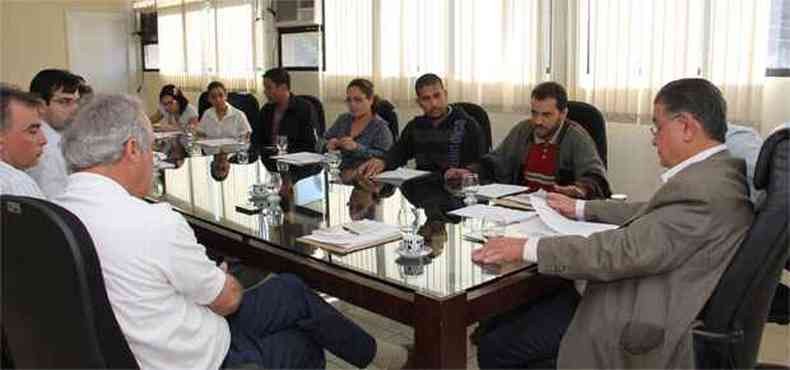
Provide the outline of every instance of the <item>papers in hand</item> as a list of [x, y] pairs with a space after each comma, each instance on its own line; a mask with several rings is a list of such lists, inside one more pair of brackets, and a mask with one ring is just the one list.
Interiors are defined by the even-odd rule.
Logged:
[[385, 171], [374, 177], [377, 181], [391, 184], [398, 185], [406, 181], [417, 178], [426, 176], [431, 173], [427, 171], [418, 170], [402, 167], [399, 168], [391, 171]]
[[528, 188], [523, 186], [514, 185], [506, 184], [487, 184], [489, 185], [480, 186], [478, 189], [477, 196], [486, 199], [494, 199], [517, 193], [523, 192], [528, 190]]
[[469, 206], [450, 212], [451, 214], [468, 218], [477, 218], [509, 224], [523, 221], [535, 216], [536, 212], [531, 212], [508, 209], [508, 208], [490, 206], [486, 205], [477, 204], [475, 205]]
[[[400, 230], [398, 226], [392, 225], [370, 220], [361, 220], [341, 225], [315, 230], [312, 234], [302, 237], [303, 239], [320, 243], [339, 247], [342, 249], [352, 249], [367, 246], [371, 246], [396, 239], [401, 236]], [[364, 231], [361, 233], [356, 233], [357, 230]]]
[[309, 152], [299, 152], [297, 153], [291, 153], [282, 155], [272, 156], [271, 158], [279, 160], [281, 162], [299, 166], [302, 166], [319, 163], [322, 163], [324, 159], [324, 156], [320, 154]]
[[544, 198], [537, 196], [531, 196], [531, 204], [535, 209], [539, 216], [541, 221], [547, 226], [561, 235], [578, 235], [586, 237], [594, 233], [609, 230], [615, 229], [619, 226], [610, 224], [577, 221], [569, 219], [559, 213], [549, 206]]

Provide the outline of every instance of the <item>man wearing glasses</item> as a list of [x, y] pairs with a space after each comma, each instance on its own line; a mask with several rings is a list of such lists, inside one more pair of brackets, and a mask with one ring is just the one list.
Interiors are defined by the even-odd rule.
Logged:
[[48, 142], [38, 164], [26, 172], [36, 181], [46, 197], [51, 199], [60, 194], [66, 187], [68, 172], [60, 148], [61, 133], [71, 121], [76, 113], [80, 96], [79, 89], [82, 82], [79, 77], [66, 70], [54, 69], [47, 69], [39, 72], [32, 80], [30, 86], [30, 92], [37, 94], [43, 99], [44, 103], [40, 110], [43, 123], [41, 128]]

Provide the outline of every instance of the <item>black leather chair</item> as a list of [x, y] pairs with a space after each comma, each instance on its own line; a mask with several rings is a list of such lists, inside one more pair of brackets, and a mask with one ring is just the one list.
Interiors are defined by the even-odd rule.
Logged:
[[258, 100], [254, 95], [248, 93], [234, 92], [229, 92], [227, 98], [228, 103], [234, 107], [242, 111], [245, 115], [251, 127], [255, 128], [259, 126], [260, 122], [260, 114], [259, 116], [260, 106]]
[[2, 324], [7, 346], [7, 353], [16, 368], [139, 368], [137, 363], [118, 325], [107, 297], [100, 266], [91, 238], [83, 225], [73, 214], [58, 206], [43, 200], [5, 195], [0, 197], [2, 237]]
[[388, 127], [392, 134], [393, 138], [393, 143], [399, 140], [399, 126], [398, 117], [393, 104], [387, 100], [381, 99], [376, 105], [376, 113], [383, 119], [388, 122], [389, 126]]
[[210, 108], [211, 108], [211, 104], [208, 99], [208, 93], [209, 92], [205, 91], [200, 94], [200, 95], [198, 99], [198, 107], [199, 119], [202, 119], [204, 112]]
[[319, 98], [311, 95], [299, 95], [296, 97], [302, 98], [310, 102], [314, 108], [318, 118], [317, 127], [314, 127], [318, 138], [323, 138], [324, 132], [325, 134], [326, 124], [325, 112], [323, 106], [323, 105]]
[[694, 330], [695, 348], [699, 368], [751, 368], [755, 367], [769, 306], [780, 278], [781, 271], [788, 257], [788, 217], [790, 198], [788, 159], [790, 148], [789, 129], [774, 132], [763, 144], [756, 166], [754, 184], [757, 189], [766, 189], [767, 197], [758, 211], [749, 232], [722, 276], [713, 294], [710, 298], [700, 316], [701, 326]]
[[492, 146], [492, 135], [490, 119], [486, 111], [479, 105], [467, 102], [460, 102], [452, 104], [454, 107], [458, 107], [464, 111], [477, 121], [485, 135], [486, 150], [491, 152]]
[[602, 113], [594, 106], [585, 102], [573, 101], [568, 101], [568, 113], [567, 118], [576, 122], [583, 126], [590, 135], [595, 143], [598, 152], [605, 166], [608, 168], [607, 153], [606, 123]]

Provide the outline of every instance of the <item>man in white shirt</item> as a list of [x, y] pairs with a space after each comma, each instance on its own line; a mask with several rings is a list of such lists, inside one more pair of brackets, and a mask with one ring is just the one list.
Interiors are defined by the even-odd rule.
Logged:
[[143, 369], [213, 369], [253, 364], [265, 368], [316, 368], [325, 366], [324, 348], [360, 368], [373, 363], [382, 368], [400, 367], [406, 362], [406, 351], [401, 347], [376, 340], [343, 316], [309, 289], [298, 277], [288, 274], [273, 277], [245, 293], [236, 279], [210, 261], [184, 218], [172, 210], [168, 204], [150, 204], [141, 199], [150, 191], [152, 175], [152, 152], [153, 132], [139, 100], [125, 95], [97, 96], [83, 108], [63, 136], [63, 156], [74, 172], [69, 178], [68, 189], [54, 201], [72, 212], [83, 222], [94, 242], [113, 311], [136, 359]]
[[[719, 279], [752, 224], [753, 210], [749, 200], [743, 160], [731, 157], [724, 144], [726, 130], [726, 103], [717, 87], [702, 79], [681, 79], [665, 85], [654, 99], [654, 141], [662, 167], [669, 168], [661, 177], [663, 184], [648, 202], [578, 201], [559, 194], [549, 194], [548, 204], [567, 217], [620, 225], [617, 229], [593, 234], [588, 237], [570, 236], [521, 239], [503, 238], [491, 241], [473, 253], [473, 260], [485, 263], [522, 260], [537, 263], [540, 273], [589, 282], [577, 300], [546, 299], [523, 311], [519, 317], [482, 335], [479, 342], [478, 360], [481, 367], [519, 367], [557, 356], [558, 368], [694, 368], [695, 349], [691, 331], [692, 323], [712, 293]], [[554, 310], [562, 313], [561, 317], [549, 317]], [[567, 316], [568, 306], [578, 306]]]
[[28, 174], [36, 181], [46, 197], [52, 199], [64, 190], [67, 182], [68, 170], [62, 156], [60, 147], [61, 133], [76, 113], [78, 107], [80, 78], [66, 70], [52, 69], [47, 69], [39, 72], [32, 80], [30, 86], [30, 92], [37, 94], [44, 100], [41, 112], [44, 123], [41, 128], [49, 144], [45, 148], [39, 164], [27, 170]]
[[41, 105], [41, 101], [37, 96], [25, 92], [17, 88], [5, 85], [0, 85], [0, 137], [0, 194], [34, 197], [44, 199], [44, 196], [34, 180], [22, 171], [35, 165], [39, 160], [47, 141], [41, 130], [41, 124], [38, 110]]

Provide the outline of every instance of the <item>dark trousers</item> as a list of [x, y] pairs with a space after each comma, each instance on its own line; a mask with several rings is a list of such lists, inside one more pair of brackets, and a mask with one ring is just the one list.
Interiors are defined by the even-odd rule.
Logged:
[[303, 283], [299, 277], [290, 274], [274, 275], [258, 286], [245, 292], [239, 310], [228, 318], [231, 335], [231, 346], [223, 364], [223, 369], [253, 365], [269, 369], [292, 368], [325, 368], [324, 348], [328, 350], [342, 359], [360, 368], [366, 367], [373, 359], [376, 349], [376, 341], [357, 325], [346, 318]]
[[553, 367], [559, 350], [560, 343], [572, 319], [580, 297], [574, 287], [569, 284], [557, 292], [541, 298], [537, 301], [520, 307], [512, 311], [481, 323], [483, 331], [478, 343], [478, 364], [481, 369], [508, 368], [538, 368]]

